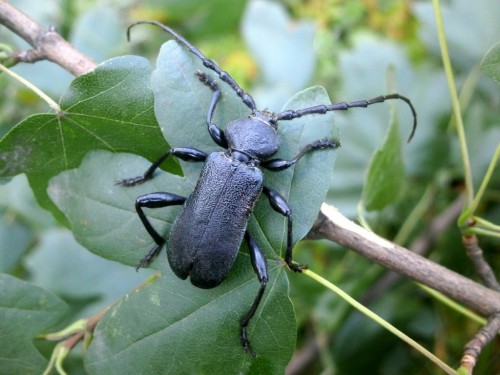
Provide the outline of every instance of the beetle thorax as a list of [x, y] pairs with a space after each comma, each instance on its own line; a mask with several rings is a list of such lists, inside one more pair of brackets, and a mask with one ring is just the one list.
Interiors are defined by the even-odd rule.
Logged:
[[271, 117], [258, 113], [245, 118], [236, 120], [228, 124], [225, 131], [228, 144], [230, 149], [244, 152], [259, 160], [265, 160], [273, 155], [279, 150], [280, 142], [276, 128], [271, 122]]

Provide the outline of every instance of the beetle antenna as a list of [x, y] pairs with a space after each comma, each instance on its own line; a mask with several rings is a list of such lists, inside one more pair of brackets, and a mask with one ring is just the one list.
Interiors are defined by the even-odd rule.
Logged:
[[212, 60], [206, 57], [201, 51], [186, 40], [186, 39], [169, 27], [153, 20], [141, 20], [143, 21], [138, 21], [130, 25], [127, 30], [127, 40], [130, 40], [130, 30], [137, 25], [142, 24], [151, 24], [159, 27], [174, 37], [178, 42], [182, 44], [192, 53], [200, 59], [205, 67], [217, 73], [220, 79], [228, 84], [236, 93], [241, 99], [244, 104], [251, 109], [253, 113], [256, 112], [256, 105], [251, 95], [245, 92], [228, 73], [224, 71]]
[[417, 114], [412, 102], [406, 97], [395, 93], [393, 94], [379, 96], [371, 99], [351, 102], [343, 102], [327, 105], [319, 105], [298, 110], [289, 110], [282, 112], [277, 115], [277, 120], [292, 120], [306, 115], [319, 114], [324, 114], [331, 111], [342, 110], [347, 110], [351, 108], [365, 108], [371, 105], [383, 102], [387, 100], [401, 100], [408, 104], [413, 116], [413, 123], [412, 130], [408, 139], [407, 142], [410, 142], [415, 133], [417, 125]]

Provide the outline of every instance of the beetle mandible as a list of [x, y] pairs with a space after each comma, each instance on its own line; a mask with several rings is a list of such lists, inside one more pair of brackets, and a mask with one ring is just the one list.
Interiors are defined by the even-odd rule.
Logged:
[[278, 113], [257, 110], [254, 99], [240, 87], [231, 76], [175, 31], [159, 22], [146, 20], [137, 22], [129, 26], [126, 34], [129, 39], [131, 28], [139, 24], [150, 24], [158, 26], [171, 35], [201, 60], [204, 66], [218, 75], [220, 80], [231, 87], [242, 101], [250, 110], [248, 117], [232, 121], [223, 130], [213, 123], [212, 119], [221, 95], [218, 82], [201, 71], [196, 72], [200, 81], [214, 93], [206, 118], [208, 132], [215, 143], [225, 150], [208, 154], [192, 147], [179, 147], [168, 150], [149, 167], [143, 175], [118, 181], [122, 186], [132, 186], [150, 180], [159, 166], [171, 155], [185, 161], [204, 163], [197, 185], [189, 198], [166, 192], [156, 192], [137, 197], [135, 205], [136, 211], [146, 230], [155, 242], [154, 247], [140, 262], [137, 268], [146, 267], [159, 253], [166, 241], [153, 227], [144, 213], [143, 208], [158, 208], [179, 205], [183, 206], [172, 226], [167, 244], [167, 255], [171, 269], [181, 280], [190, 277], [191, 284], [201, 288], [214, 288], [224, 281], [232, 267], [243, 238], [248, 246], [252, 265], [260, 284], [258, 293], [248, 311], [240, 320], [240, 337], [243, 348], [255, 357], [255, 353], [250, 344], [247, 332], [247, 327], [258, 307], [265, 291], [268, 279], [267, 262], [259, 246], [247, 230], [247, 224], [257, 199], [262, 193], [267, 197], [272, 208], [287, 219], [287, 242], [284, 260], [291, 271], [299, 272], [307, 267], [292, 261], [292, 212], [286, 200], [276, 191], [264, 185], [262, 168], [272, 171], [282, 171], [292, 166], [307, 153], [327, 149], [340, 148], [340, 143], [334, 139], [317, 140], [303, 147], [294, 158], [287, 160], [271, 158], [281, 148], [277, 130], [278, 122], [292, 120], [299, 117], [358, 107], [364, 107], [394, 99], [402, 100], [408, 104], [413, 115], [413, 126], [408, 142], [413, 137], [416, 127], [416, 112], [409, 99], [398, 94], [379, 96], [373, 99], [314, 106], [298, 110], [289, 110]]

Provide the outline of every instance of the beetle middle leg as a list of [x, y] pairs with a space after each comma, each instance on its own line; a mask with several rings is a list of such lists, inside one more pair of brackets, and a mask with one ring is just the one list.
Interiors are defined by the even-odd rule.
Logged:
[[249, 310], [241, 320], [240, 333], [241, 342], [245, 350], [251, 353], [254, 358], [256, 354], [251, 347], [247, 333], [247, 327], [251, 319], [254, 315], [260, 303], [265, 290], [268, 279], [267, 262], [260, 248], [256, 242], [246, 230], [245, 235], [245, 239], [248, 245], [253, 268], [261, 284], [257, 295]]
[[147, 231], [153, 239], [156, 244], [145, 257], [141, 259], [136, 269], [143, 267], [147, 267], [150, 263], [158, 254], [165, 243], [165, 239], [154, 229], [144, 213], [143, 208], [159, 208], [177, 205], [181, 205], [185, 202], [186, 198], [175, 194], [164, 192], [157, 192], [155, 193], [151, 193], [141, 196], [136, 199], [135, 207], [138, 215], [144, 226]]

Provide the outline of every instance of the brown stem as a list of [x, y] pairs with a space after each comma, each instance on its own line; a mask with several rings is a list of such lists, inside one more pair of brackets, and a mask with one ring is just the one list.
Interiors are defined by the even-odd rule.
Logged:
[[69, 351], [80, 341], [84, 338], [86, 334], [93, 332], [95, 328], [98, 323], [104, 316], [108, 312], [112, 305], [106, 307], [99, 312], [88, 319], [84, 330], [76, 333], [64, 340], [63, 344]]
[[483, 252], [478, 243], [477, 235], [471, 235], [469, 236], [463, 236], [462, 240], [466, 249], [466, 253], [472, 262], [475, 268], [476, 272], [481, 278], [486, 286], [490, 288], [500, 292], [500, 285], [497, 280], [493, 271], [483, 256]]
[[54, 62], [76, 76], [86, 73], [95, 68], [96, 64], [88, 57], [77, 50], [69, 43], [62, 38], [54, 29], [45, 27], [40, 25], [28, 16], [14, 7], [5, 0], [0, 0], [0, 23], [4, 25], [31, 45], [34, 50], [17, 53], [14, 57], [19, 61], [32, 62], [44, 59]]
[[[465, 199], [465, 195], [459, 195], [447, 209], [433, 219], [423, 233], [412, 242], [409, 248], [410, 251], [416, 254], [424, 256], [434, 245], [440, 236], [447, 228], [455, 223], [462, 210]], [[400, 274], [393, 272], [388, 272], [374, 284], [361, 300], [363, 304], [368, 304], [375, 300], [386, 290], [396, 283], [402, 277]]]
[[473, 373], [473, 370], [477, 362], [479, 356], [482, 350], [497, 334], [500, 330], [500, 313], [491, 316], [487, 324], [482, 328], [479, 331], [471, 341], [466, 344], [464, 348], [464, 352], [461, 361], [461, 366], [468, 371], [469, 375]]
[[370, 259], [386, 267], [432, 288], [466, 305], [485, 316], [490, 316], [500, 312], [500, 293], [477, 283], [440, 265], [386, 240], [352, 222], [331, 206], [323, 204], [320, 214], [308, 237], [318, 239], [329, 239], [353, 250], [365, 257]]

